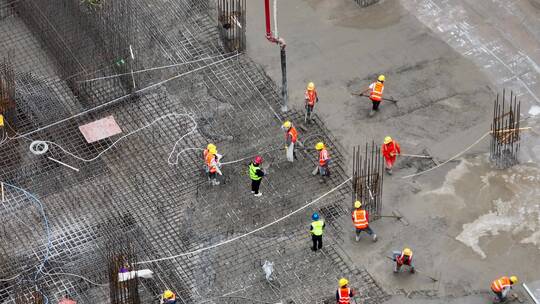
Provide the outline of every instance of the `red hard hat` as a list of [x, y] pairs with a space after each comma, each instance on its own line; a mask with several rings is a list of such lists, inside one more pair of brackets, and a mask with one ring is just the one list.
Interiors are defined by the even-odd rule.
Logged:
[[254, 159], [254, 163], [257, 164], [261, 164], [263, 162], [263, 158], [260, 156], [256, 156]]

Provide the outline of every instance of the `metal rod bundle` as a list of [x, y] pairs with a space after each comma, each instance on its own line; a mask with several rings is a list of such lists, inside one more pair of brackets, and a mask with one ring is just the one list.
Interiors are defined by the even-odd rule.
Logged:
[[227, 50], [232, 51], [244, 51], [246, 47], [246, 0], [218, 0], [217, 6], [218, 8], [218, 25], [221, 38]]
[[372, 219], [376, 219], [380, 217], [382, 209], [382, 197], [384, 164], [382, 160], [381, 151], [379, 147], [373, 142], [369, 144], [366, 143], [363, 155], [360, 147], [353, 147], [353, 170], [352, 187], [353, 185], [352, 201], [360, 200], [363, 206], [371, 215]]
[[490, 149], [490, 159], [496, 167], [502, 169], [510, 167], [518, 163], [518, 154], [520, 146], [520, 103], [514, 93], [511, 90], [509, 100], [506, 99], [506, 92], [504, 89], [501, 97], [498, 93], [494, 103], [493, 118], [491, 129], [492, 135]]
[[133, 244], [126, 242], [115, 243], [111, 242], [110, 249], [108, 253], [108, 267], [109, 277], [110, 299], [110, 304], [139, 304], [141, 303], [138, 291], [138, 279], [135, 274], [132, 279], [130, 279], [119, 283], [119, 273], [126, 272], [136, 271], [135, 267], [137, 262]]

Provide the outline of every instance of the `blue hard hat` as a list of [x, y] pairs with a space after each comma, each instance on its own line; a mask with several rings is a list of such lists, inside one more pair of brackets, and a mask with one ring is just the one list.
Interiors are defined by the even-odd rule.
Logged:
[[314, 220], [318, 220], [319, 218], [319, 214], [316, 212], [312, 214], [312, 219]]

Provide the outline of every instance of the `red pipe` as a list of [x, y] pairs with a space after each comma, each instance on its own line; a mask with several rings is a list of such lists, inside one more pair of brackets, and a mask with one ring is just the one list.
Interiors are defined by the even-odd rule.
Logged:
[[271, 39], [273, 38], [273, 36], [271, 30], [270, 10], [270, 0], [264, 0], [265, 2], [265, 9], [266, 27], [266, 35], [267, 39], [273, 42]]

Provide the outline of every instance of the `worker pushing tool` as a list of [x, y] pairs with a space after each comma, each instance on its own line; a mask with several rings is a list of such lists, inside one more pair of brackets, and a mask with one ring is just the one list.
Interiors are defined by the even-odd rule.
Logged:
[[351, 288], [349, 286], [349, 281], [345, 278], [341, 278], [338, 283], [338, 288], [336, 292], [336, 298], [337, 304], [350, 304], [351, 302], [351, 297], [352, 299], [355, 295], [355, 291]]
[[311, 249], [312, 251], [316, 251], [323, 248], [322, 247], [323, 243], [322, 242], [322, 237], [324, 232], [325, 224], [324, 220], [322, 220], [317, 212], [316, 212], [312, 214], [312, 222], [310, 226], [310, 231], [312, 238], [313, 245]]
[[305, 94], [305, 107], [306, 111], [305, 120], [306, 123], [311, 123], [312, 121], [311, 115], [313, 111], [315, 105], [319, 100], [317, 92], [315, 88], [315, 84], [313, 82], [309, 82], [306, 89]]
[[324, 181], [325, 176], [327, 179], [330, 175], [329, 167], [328, 167], [331, 161], [327, 148], [323, 142], [319, 142], [315, 145], [315, 149], [319, 152], [318, 167], [318, 172], [323, 180]]
[[512, 289], [512, 285], [516, 284], [518, 282], [518, 278], [516, 276], [506, 277], [508, 276], [504, 276], [498, 279], [497, 279], [492, 282], [491, 287], [492, 290], [495, 294], [497, 298], [494, 299], [494, 303], [500, 303], [506, 301], [510, 290]]
[[390, 175], [392, 174], [392, 169], [396, 161], [397, 157], [397, 156], [401, 154], [400, 145], [394, 140], [389, 136], [384, 137], [384, 142], [381, 149], [383, 155], [385, 159], [385, 168], [386, 172]]
[[209, 180], [213, 186], [221, 184], [217, 179], [217, 174], [222, 175], [222, 173], [220, 169], [221, 165], [220, 160], [222, 156], [217, 153], [217, 147], [213, 144], [208, 144], [207, 149], [204, 150], [203, 154], [205, 161], [206, 167], [206, 171], [208, 175]]
[[262, 193], [258, 191], [263, 177], [265, 176], [265, 172], [262, 170], [260, 166], [261, 166], [263, 162], [263, 158], [260, 156], [256, 156], [249, 166], [249, 174], [251, 181], [251, 191], [254, 195], [254, 196], [258, 197], [262, 196]]
[[411, 249], [409, 248], [404, 248], [401, 252], [399, 251], [394, 251], [393, 254], [393, 259], [396, 263], [395, 262], [394, 272], [396, 273], [400, 271], [402, 266], [405, 265], [409, 267], [411, 273], [415, 273], [415, 270], [413, 262], [413, 253]]
[[379, 109], [379, 107], [383, 99], [384, 84], [385, 80], [385, 76], [383, 75], [379, 75], [376, 81], [370, 84], [368, 88], [363, 91], [360, 95], [363, 95], [369, 92], [369, 97], [372, 102], [372, 109], [369, 114], [370, 117], [374, 115]]
[[377, 242], [377, 236], [374, 232], [369, 225], [369, 215], [367, 210], [362, 209], [362, 204], [358, 199], [354, 204], [355, 209], [352, 213], [352, 218], [353, 224], [355, 228], [355, 232], [356, 236], [355, 236], [357, 243], [360, 239], [361, 232], [365, 232], [372, 237], [373, 242]]
[[285, 130], [286, 146], [286, 156], [288, 161], [293, 163], [296, 158], [297, 160], [295, 147], [297, 142], [298, 137], [298, 133], [291, 121], [285, 121], [282, 126], [283, 127], [281, 128]]
[[162, 295], [161, 299], [160, 304], [176, 304], [177, 302], [175, 293], [170, 290], [165, 290]]

